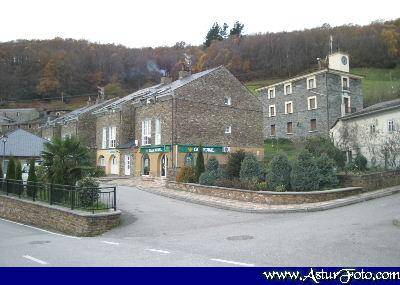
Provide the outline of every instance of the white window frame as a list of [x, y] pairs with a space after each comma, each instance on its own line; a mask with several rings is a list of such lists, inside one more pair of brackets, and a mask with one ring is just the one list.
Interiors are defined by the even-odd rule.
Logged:
[[[268, 99], [272, 99], [276, 97], [275, 91], [275, 87], [271, 88], [269, 88], [267, 89]], [[272, 91], [272, 95], [271, 97], [270, 91]]]
[[387, 123], [388, 127], [388, 132], [391, 133], [396, 131], [395, 125], [395, 121], [393, 120], [388, 120], [388, 125]]
[[[314, 110], [318, 108], [317, 105], [318, 107], [317, 102], [317, 96], [311, 96], [307, 98], [308, 104], [308, 110]], [[313, 108], [311, 108], [311, 103], [310, 103], [313, 98], [315, 101], [315, 107]]]
[[115, 148], [116, 146], [116, 126], [113, 126], [109, 127], [109, 148]]
[[151, 120], [149, 119], [145, 119], [147, 120], [142, 121], [142, 146], [151, 145]]
[[[313, 89], [317, 88], [316, 87], [316, 77], [314, 76], [310, 76], [312, 77], [307, 77], [306, 81], [307, 83], [307, 88], [308, 90]], [[310, 86], [310, 80], [313, 80], [313, 86]]]
[[225, 134], [231, 134], [232, 130], [232, 126], [226, 126], [225, 129]]
[[161, 145], [161, 121], [158, 117], [155, 121], [155, 140], [154, 144], [157, 145]]
[[[269, 117], [275, 117], [276, 115], [276, 108], [275, 104], [273, 105], [269, 105], [269, 109], [268, 107], [269, 113]], [[272, 107], [273, 109], [273, 114], [271, 111]]]
[[[347, 76], [341, 76], [341, 81], [342, 91], [349, 91], [350, 87], [350, 78]], [[344, 79], [347, 79], [347, 89], [344, 89]]]
[[231, 105], [231, 97], [227, 96], [225, 96], [224, 99], [224, 105], [229, 106]]
[[[293, 112], [293, 101], [289, 101], [285, 102], [285, 114], [292, 114]], [[288, 105], [291, 105], [291, 112], [288, 112]]]
[[[284, 95], [288, 95], [292, 94], [292, 83], [286, 83], [288, 84], [284, 84]], [[289, 87], [289, 92], [286, 91], [287, 87]]]
[[104, 127], [102, 129], [102, 142], [101, 147], [102, 149], [106, 149], [107, 147], [107, 129], [108, 128]]

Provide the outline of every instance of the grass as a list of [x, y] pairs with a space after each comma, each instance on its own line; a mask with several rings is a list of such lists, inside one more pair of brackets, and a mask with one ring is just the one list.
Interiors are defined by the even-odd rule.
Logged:
[[[400, 65], [395, 68], [391, 69], [369, 68], [355, 68], [350, 71], [353, 73], [364, 77], [363, 81], [364, 107], [366, 107], [381, 102], [400, 98]], [[245, 84], [250, 91], [257, 95], [256, 89], [281, 81], [288, 79], [286, 78], [282, 78], [280, 79], [273, 79], [257, 80], [246, 82]]]
[[299, 142], [294, 142], [290, 140], [286, 139], [268, 139], [264, 141], [265, 161], [268, 162], [272, 159], [274, 155], [280, 152], [282, 152], [287, 155], [288, 159], [292, 161], [292, 160], [296, 159], [301, 150], [304, 148], [303, 144]]

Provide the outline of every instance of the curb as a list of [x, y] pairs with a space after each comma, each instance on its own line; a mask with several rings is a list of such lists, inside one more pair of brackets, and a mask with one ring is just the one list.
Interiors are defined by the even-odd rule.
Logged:
[[[274, 213], [278, 214], [282, 213], [313, 212], [327, 210], [359, 203], [395, 194], [400, 192], [400, 188], [392, 189], [376, 190], [376, 191], [346, 198], [334, 200], [326, 205], [301, 204], [298, 208], [284, 208], [284, 206], [280, 209], [250, 209], [246, 207], [224, 205], [218, 202], [208, 201], [203, 201], [197, 198], [188, 198], [175, 194], [163, 192], [139, 186], [134, 186], [139, 190], [166, 197], [191, 203], [227, 210], [238, 212], [252, 213], [267, 214]], [[400, 219], [396, 219], [392, 222], [396, 225], [400, 226]], [[170, 190], [173, 191], [180, 191], [178, 190]]]

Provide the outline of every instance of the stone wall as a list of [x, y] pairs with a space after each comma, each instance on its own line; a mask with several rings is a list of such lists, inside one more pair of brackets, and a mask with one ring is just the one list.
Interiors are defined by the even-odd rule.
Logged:
[[68, 234], [76, 236], [93, 236], [101, 234], [119, 225], [121, 212], [119, 211], [112, 211], [94, 214], [87, 212], [72, 210], [52, 205], [42, 204], [44, 203], [30, 201], [2, 195], [0, 195], [0, 217], [6, 219], [47, 229], [59, 231]]
[[340, 175], [338, 176], [342, 186], [347, 187], [362, 187], [368, 190], [374, 190], [383, 188], [388, 187], [400, 185], [400, 170], [392, 171], [380, 172], [365, 174], [356, 175], [354, 174]]
[[182, 183], [168, 181], [167, 186], [168, 188], [180, 190], [198, 194], [218, 197], [228, 199], [262, 204], [279, 205], [291, 204], [314, 203], [338, 199], [367, 192], [367, 190], [360, 187], [352, 187], [329, 190], [305, 192], [283, 192], [257, 191], [245, 190], [221, 187], [198, 185], [200, 184]]

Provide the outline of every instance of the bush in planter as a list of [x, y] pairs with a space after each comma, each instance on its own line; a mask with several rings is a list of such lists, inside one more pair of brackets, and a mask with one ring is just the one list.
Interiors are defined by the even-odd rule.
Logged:
[[200, 145], [198, 149], [198, 153], [196, 159], [195, 171], [196, 175], [196, 181], [199, 181], [199, 178], [201, 174], [205, 171], [204, 158], [203, 153], [203, 149], [201, 145]]
[[206, 170], [207, 171], [212, 172], [210, 171], [215, 171], [215, 172], [219, 170], [219, 164], [218, 160], [215, 157], [211, 157], [211, 159], [210, 157], [207, 163]]
[[316, 162], [311, 153], [304, 149], [299, 155], [293, 166], [291, 174], [291, 188], [296, 191], [313, 191], [319, 189], [319, 170]]
[[229, 154], [228, 157], [228, 161], [226, 167], [226, 173], [229, 178], [239, 178], [240, 174], [241, 165], [246, 155], [246, 154], [243, 150], [239, 150], [237, 151]]
[[80, 188], [78, 194], [78, 198], [81, 206], [86, 208], [92, 206], [92, 201], [94, 205], [100, 196], [99, 183], [94, 178], [90, 177], [85, 177], [77, 182], [77, 187]]
[[218, 177], [218, 173], [215, 171], [206, 171], [201, 174], [199, 178], [199, 183], [203, 185], [206, 185], [211, 186], [215, 185], [215, 181], [216, 181]]
[[365, 156], [364, 156], [360, 153], [358, 153], [354, 159], [354, 166], [358, 172], [363, 172], [367, 170], [367, 164], [368, 162]]
[[7, 179], [15, 180], [16, 176], [15, 170], [16, 171], [15, 161], [13, 157], [11, 157], [9, 161], [7, 169], [6, 178]]
[[247, 154], [244, 159], [241, 165], [240, 172], [240, 180], [243, 182], [247, 182], [258, 181], [261, 176], [261, 168], [260, 164], [256, 158], [253, 154]]
[[32, 197], [34, 196], [37, 185], [36, 184], [38, 181], [35, 170], [35, 159], [31, 159], [29, 165], [29, 169], [27, 183], [27, 194], [28, 196]]
[[291, 165], [286, 155], [281, 152], [273, 157], [269, 165], [269, 169], [267, 173], [267, 179], [269, 187], [273, 190], [278, 191], [277, 186], [286, 190], [290, 189], [290, 176], [292, 169]]
[[176, 178], [177, 183], [178, 182], [187, 183], [193, 183], [197, 182], [196, 179], [196, 174], [194, 168], [190, 166], [185, 166], [180, 169]]
[[315, 160], [319, 171], [319, 188], [329, 188], [337, 186], [339, 183], [335, 169], [335, 162], [326, 155], [327, 154], [323, 154]]
[[346, 157], [344, 153], [339, 149], [337, 148], [329, 137], [319, 136], [308, 137], [305, 144], [305, 149], [309, 151], [314, 157], [318, 157], [323, 154], [326, 154], [330, 159], [334, 160], [336, 166], [342, 169], [345, 167]]

